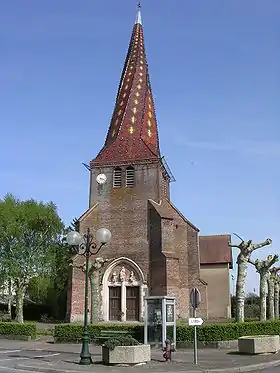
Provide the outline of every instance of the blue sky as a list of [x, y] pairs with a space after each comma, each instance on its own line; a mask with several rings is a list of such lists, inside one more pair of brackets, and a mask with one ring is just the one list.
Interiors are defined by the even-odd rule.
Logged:
[[[273, 238], [273, 246], [259, 250], [260, 257], [279, 251], [280, 243], [279, 219], [280, 215], [279, 175], [280, 147], [280, 48], [280, 2], [276, 0], [199, 0], [154, 1], [142, 0], [142, 12], [146, 48], [159, 125], [161, 148], [177, 180], [172, 186], [172, 199], [185, 216], [199, 227], [203, 235], [235, 232], [247, 239], [261, 241], [268, 237]], [[136, 0], [103, 1], [49, 0], [7, 0], [0, 3], [0, 125], [1, 132], [0, 165], [0, 197], [9, 191], [23, 199], [32, 197], [44, 201], [52, 200], [57, 204], [60, 215], [67, 222], [84, 212], [88, 205], [89, 175], [81, 162], [88, 163], [102, 147], [111, 116], [116, 93], [136, 13]], [[247, 291], [257, 286], [258, 278], [250, 267]]]

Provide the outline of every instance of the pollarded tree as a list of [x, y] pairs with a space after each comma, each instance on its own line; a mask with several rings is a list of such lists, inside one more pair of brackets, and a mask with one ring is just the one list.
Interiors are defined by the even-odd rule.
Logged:
[[37, 202], [33, 199], [24, 201], [21, 201], [8, 193], [0, 205], [0, 270], [3, 269], [7, 277], [13, 279], [16, 296], [16, 321], [23, 322], [23, 302], [25, 293], [30, 279], [37, 275], [49, 275], [51, 270], [54, 257], [54, 247], [59, 239], [63, 224], [57, 213], [56, 206], [52, 203]]
[[[266, 286], [268, 279], [270, 271], [270, 268], [279, 260], [278, 255], [269, 255], [266, 260], [253, 260], [249, 259], [249, 263], [255, 266], [256, 269], [260, 276], [260, 321], [265, 321], [266, 319]], [[269, 303], [269, 309], [271, 317], [271, 319], [274, 314], [274, 291], [273, 293], [272, 304], [270, 300]]]
[[[270, 269], [270, 278], [268, 282], [268, 296], [270, 307], [272, 306], [270, 298], [272, 291], [274, 292], [273, 296], [274, 304], [274, 317], [275, 319], [279, 319], [279, 300], [280, 282], [280, 278], [278, 273], [280, 270], [279, 266], [278, 268], [274, 267]], [[273, 282], [272, 284], [270, 283]]]
[[229, 242], [229, 246], [238, 248], [240, 251], [237, 258], [237, 270], [236, 293], [236, 322], [244, 322], [244, 308], [245, 292], [246, 272], [247, 264], [253, 251], [257, 250], [257, 249], [271, 244], [272, 240], [268, 238], [264, 242], [257, 244], [252, 244], [252, 240], [244, 241], [242, 238], [235, 234], [242, 242], [238, 245], [233, 245]]

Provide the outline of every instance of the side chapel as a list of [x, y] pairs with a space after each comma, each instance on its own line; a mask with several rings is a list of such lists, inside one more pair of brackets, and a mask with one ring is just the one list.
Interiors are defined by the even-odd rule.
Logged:
[[[230, 318], [230, 288], [229, 271], [232, 266], [232, 255], [229, 247], [230, 235], [199, 237], [199, 229], [184, 216], [174, 205], [170, 199], [170, 183], [173, 177], [160, 152], [156, 115], [145, 50], [140, 5], [139, 6], [117, 94], [115, 107], [104, 146], [95, 158], [90, 163], [90, 197], [89, 208], [78, 220], [79, 232], [84, 233], [88, 227], [94, 233], [99, 227], [106, 227], [112, 232], [111, 243], [103, 247], [99, 254], [100, 258], [92, 258], [92, 270], [98, 267], [98, 281], [91, 281], [91, 286], [95, 286], [91, 307], [96, 309], [90, 315], [95, 315], [96, 321], [139, 321], [143, 319], [145, 295], [167, 295], [176, 297], [177, 318], [187, 319], [190, 314], [189, 295], [192, 287], [199, 287], [202, 297], [199, 313], [203, 318]], [[69, 277], [67, 311], [67, 317], [70, 322], [83, 320], [84, 288], [83, 256], [74, 256], [69, 267]], [[93, 265], [99, 261], [100, 265]]]

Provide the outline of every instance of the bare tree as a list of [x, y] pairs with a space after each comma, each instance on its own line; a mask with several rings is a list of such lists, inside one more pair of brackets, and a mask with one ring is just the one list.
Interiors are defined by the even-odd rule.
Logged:
[[100, 291], [101, 273], [104, 266], [109, 260], [110, 259], [103, 259], [102, 257], [98, 257], [98, 258], [93, 259], [90, 264], [89, 276], [91, 287], [91, 323], [98, 323], [100, 320], [100, 307], [101, 303], [100, 296]]
[[[279, 270], [280, 272], [280, 267], [274, 267], [270, 269], [270, 281], [273, 281], [274, 299], [274, 317], [275, 319], [279, 319], [279, 300], [280, 282], [280, 278], [278, 274]], [[270, 290], [268, 293], [268, 298], [270, 299], [269, 297], [272, 290], [273, 289], [268, 289]]]
[[[278, 255], [269, 255], [266, 260], [252, 260], [249, 258], [248, 262], [253, 265], [254, 265], [256, 269], [260, 276], [260, 321], [265, 321], [266, 319], [266, 284], [270, 276], [270, 268], [279, 260]], [[269, 316], [270, 318], [274, 318], [274, 287], [273, 289], [273, 295], [272, 300], [271, 302], [269, 298]], [[272, 287], [271, 290], [272, 292]]]
[[241, 241], [240, 245], [233, 245], [229, 242], [229, 246], [238, 248], [240, 250], [239, 254], [237, 258], [237, 270], [236, 293], [236, 322], [244, 322], [244, 308], [245, 290], [246, 272], [247, 264], [253, 251], [257, 250], [257, 249], [271, 244], [272, 240], [268, 237], [263, 243], [253, 244], [252, 240], [244, 241], [241, 237], [234, 233]]

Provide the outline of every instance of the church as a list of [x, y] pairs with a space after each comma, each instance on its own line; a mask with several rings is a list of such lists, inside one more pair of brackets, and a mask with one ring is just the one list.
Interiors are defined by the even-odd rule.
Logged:
[[[98, 255], [103, 263], [99, 277], [92, 292], [91, 308], [95, 308], [96, 321], [112, 321], [135, 322], [144, 320], [144, 296], [175, 296], [177, 319], [186, 320], [192, 312], [189, 302], [191, 288], [196, 287], [201, 291], [201, 302], [197, 314], [205, 319], [224, 319], [230, 317], [230, 285], [229, 272], [232, 267], [232, 253], [228, 244], [231, 238], [228, 234], [212, 236], [199, 236], [199, 229], [180, 212], [170, 199], [170, 184], [174, 179], [160, 151], [156, 115], [144, 43], [141, 9], [139, 4], [137, 15], [119, 85], [114, 110], [104, 145], [98, 154], [90, 163], [90, 196], [89, 208], [78, 220], [79, 232], [84, 233], [88, 227], [93, 234], [101, 227], [108, 228], [112, 234], [112, 241], [102, 248]], [[69, 268], [69, 277], [67, 307], [67, 318], [69, 322], [82, 321], [84, 305], [84, 286], [83, 257], [77, 255], [72, 258]]]

